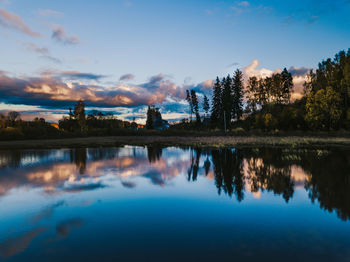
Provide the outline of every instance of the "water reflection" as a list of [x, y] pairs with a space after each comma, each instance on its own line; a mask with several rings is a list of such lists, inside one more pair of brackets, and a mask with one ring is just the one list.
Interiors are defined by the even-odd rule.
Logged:
[[[188, 186], [194, 191], [197, 184], [209, 191], [207, 184], [216, 191], [219, 198], [228, 198], [237, 203], [242, 203], [251, 196], [256, 199], [271, 193], [288, 205], [296, 195], [297, 189], [307, 193], [307, 201], [331, 213], [335, 212], [338, 218], [343, 221], [350, 221], [350, 152], [343, 149], [322, 150], [253, 148], [222, 148], [218, 149], [202, 148], [164, 148], [152, 146], [153, 147], [96, 148], [86, 148], [51, 150], [30, 150], [0, 151], [0, 202], [5, 202], [14, 197], [21, 198], [22, 192], [40, 192], [40, 198], [45, 199], [52, 196], [62, 196], [63, 199], [47, 205], [28, 218], [23, 231], [7, 231], [7, 237], [0, 238], [0, 256], [8, 258], [21, 253], [38, 237], [51, 232], [50, 241], [58, 241], [69, 236], [73, 232], [81, 230], [85, 225], [84, 219], [79, 216], [65, 216], [56, 218], [57, 211], [70, 206], [67, 196], [78, 195], [84, 192], [88, 194], [97, 191], [101, 193], [107, 190], [118, 192], [116, 182], [129, 193], [151, 186], [155, 188], [175, 188], [178, 196], [182, 194], [182, 190]], [[54, 234], [46, 221], [55, 220]], [[86, 200], [82, 206], [91, 206], [94, 200]]]

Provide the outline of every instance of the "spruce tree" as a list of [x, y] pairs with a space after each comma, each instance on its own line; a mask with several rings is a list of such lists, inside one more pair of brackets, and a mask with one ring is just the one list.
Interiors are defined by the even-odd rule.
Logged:
[[207, 117], [210, 108], [209, 101], [209, 100], [205, 94], [204, 97], [202, 106], [204, 111], [205, 111]]
[[234, 74], [233, 81], [233, 105], [232, 110], [233, 114], [233, 118], [236, 118], [238, 121], [241, 117], [243, 112], [243, 94], [244, 96], [243, 89], [243, 72], [238, 69], [237, 69]]
[[223, 116], [221, 117], [225, 118], [226, 127], [229, 128], [230, 126], [231, 121], [232, 117], [233, 99], [232, 94], [232, 80], [229, 74], [225, 79], [223, 87], [222, 104], [223, 102]]
[[199, 123], [201, 122], [199, 112], [199, 105], [195, 90], [191, 90], [191, 102], [193, 110], [194, 114], [195, 112], [196, 118], [196, 122]]
[[211, 121], [212, 125], [217, 126], [219, 126], [220, 122], [220, 118], [222, 111], [222, 86], [219, 77], [217, 77], [216, 80], [216, 82], [213, 87], [212, 107], [211, 110]]
[[190, 117], [190, 122], [192, 122], [192, 115], [194, 111], [193, 107], [192, 98], [190, 94], [190, 91], [188, 90], [186, 90], [186, 101], [187, 101], [189, 105]]

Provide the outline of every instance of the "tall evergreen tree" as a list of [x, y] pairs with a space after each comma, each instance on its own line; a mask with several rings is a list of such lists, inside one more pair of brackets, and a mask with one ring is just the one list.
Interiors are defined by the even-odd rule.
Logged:
[[222, 86], [219, 77], [218, 78], [217, 76], [216, 81], [213, 87], [213, 95], [212, 100], [211, 115], [211, 119], [212, 125], [216, 126], [220, 126], [221, 120], [220, 122], [220, 118], [222, 113]]
[[291, 73], [285, 68], [284, 68], [281, 74], [282, 78], [282, 101], [286, 104], [290, 103], [290, 100], [293, 87], [293, 78]]
[[193, 104], [192, 102], [192, 98], [189, 90], [186, 90], [186, 101], [188, 102], [189, 106], [190, 118], [191, 123], [192, 121], [192, 115], [194, 112]]
[[233, 100], [232, 93], [232, 80], [229, 74], [224, 80], [223, 87], [222, 104], [223, 102], [223, 115], [226, 125], [227, 128], [231, 127], [230, 126], [231, 121], [232, 117]]
[[205, 94], [204, 96], [203, 102], [202, 106], [204, 111], [205, 111], [206, 115], [207, 116], [210, 109], [209, 100]]
[[191, 90], [191, 102], [193, 109], [194, 114], [195, 112], [196, 118], [196, 122], [199, 123], [201, 122], [199, 112], [199, 105], [198, 98], [197, 98], [195, 90]]
[[244, 97], [243, 90], [243, 72], [238, 69], [237, 69], [234, 74], [233, 79], [233, 86], [232, 84], [233, 90], [233, 103], [232, 110], [233, 118], [236, 118], [238, 121], [241, 117], [243, 112], [243, 95]]

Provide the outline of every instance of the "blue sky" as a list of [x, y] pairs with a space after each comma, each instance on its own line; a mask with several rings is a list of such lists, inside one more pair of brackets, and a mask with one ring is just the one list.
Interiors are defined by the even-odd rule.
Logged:
[[[123, 118], [135, 117], [141, 121], [147, 104], [154, 103], [161, 107], [168, 119], [184, 118], [186, 110], [183, 99], [185, 89], [194, 87], [210, 95], [210, 80], [231, 73], [238, 67], [249, 77], [249, 73], [272, 72], [281, 68], [313, 68], [324, 58], [332, 57], [339, 51], [350, 47], [350, 0], [326, 1], [307, 0], [303, 1], [248, 1], [180, 0], [174, 1], [148, 0], [92, 1], [82, 0], [70, 1], [38, 0], [34, 1], [14, 0], [0, 0], [0, 46], [1, 50], [0, 73], [0, 111], [17, 109], [27, 119], [41, 113], [46, 119], [58, 120], [74, 99], [84, 98], [89, 106], [116, 112]], [[301, 79], [296, 79], [296, 83], [300, 85]]]

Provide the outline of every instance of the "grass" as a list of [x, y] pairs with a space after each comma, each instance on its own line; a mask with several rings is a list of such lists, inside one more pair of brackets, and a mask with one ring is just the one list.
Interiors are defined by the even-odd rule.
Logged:
[[83, 147], [108, 147], [130, 145], [145, 146], [149, 145], [168, 146], [177, 146], [182, 147], [191, 146], [216, 147], [305, 147], [309, 148], [330, 147], [345, 147], [350, 148], [350, 137], [329, 137], [273, 136], [192, 136], [188, 137], [182, 136], [111, 136], [109, 137], [95, 137], [73, 138], [37, 140], [0, 141], [0, 149], [41, 149]]

